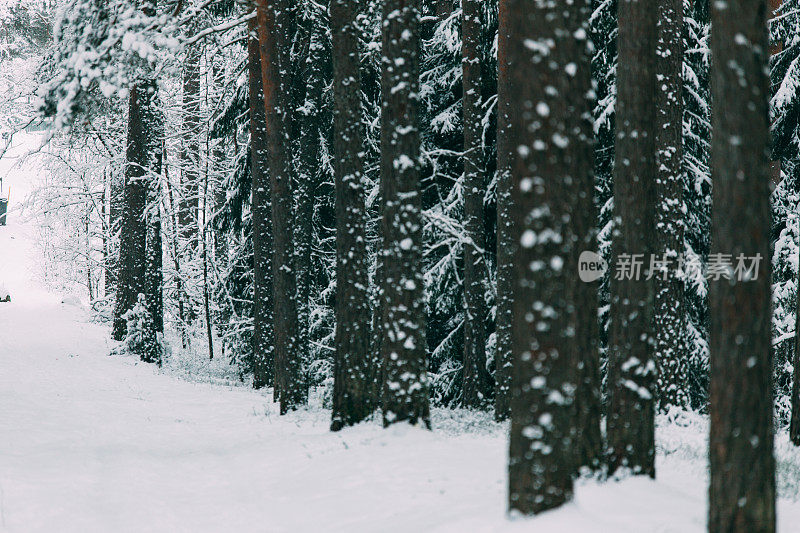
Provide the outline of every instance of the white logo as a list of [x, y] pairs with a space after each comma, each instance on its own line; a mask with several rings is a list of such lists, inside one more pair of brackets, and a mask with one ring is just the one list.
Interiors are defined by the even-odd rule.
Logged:
[[580, 278], [583, 282], [590, 283], [602, 278], [605, 273], [608, 269], [608, 264], [600, 255], [592, 251], [585, 251], [580, 254], [578, 269]]

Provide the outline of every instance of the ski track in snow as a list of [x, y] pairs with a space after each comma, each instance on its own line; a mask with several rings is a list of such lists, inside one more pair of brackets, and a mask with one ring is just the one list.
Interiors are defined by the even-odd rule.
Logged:
[[[258, 532], [388, 532], [431, 531], [452, 533], [494, 531], [684, 533], [705, 531], [706, 508], [705, 445], [703, 419], [694, 424], [667, 424], [659, 429], [659, 482], [641, 478], [609, 483], [580, 482], [574, 502], [534, 519], [509, 519], [505, 516], [507, 443], [505, 426], [492, 423], [489, 415], [434, 409], [434, 432], [402, 426], [385, 430], [373, 422], [335, 434], [328, 432], [329, 413], [317, 407], [280, 417], [270, 397], [248, 389], [182, 380], [173, 374], [125, 357], [109, 356], [108, 327], [91, 323], [87, 311], [43, 290], [34, 280], [36, 260], [31, 223], [18, 223], [12, 210], [8, 227], [0, 227], [0, 282], [11, 291], [12, 303], [0, 305], [0, 531], [25, 532], [253, 531]], [[0, 169], [18, 195], [30, 189], [36, 172], [26, 167], [12, 169], [5, 159]], [[779, 501], [781, 531], [792, 531], [800, 521], [800, 507], [790, 499]], [[784, 462], [790, 488], [800, 469], [798, 453], [783, 444]]]

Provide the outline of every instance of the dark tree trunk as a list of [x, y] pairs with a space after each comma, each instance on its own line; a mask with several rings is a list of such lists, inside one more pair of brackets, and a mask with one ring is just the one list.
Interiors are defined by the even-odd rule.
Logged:
[[485, 324], [486, 320], [485, 283], [487, 268], [484, 256], [485, 241], [483, 212], [485, 191], [484, 160], [483, 150], [481, 48], [483, 30], [481, 13], [483, 8], [481, 0], [463, 0], [462, 37], [464, 147], [464, 228], [466, 240], [464, 247], [464, 297], [465, 307], [462, 405], [475, 408], [482, 405], [488, 380], [486, 376], [486, 356], [485, 349], [486, 339]]
[[588, 120], [591, 108], [587, 96], [590, 92], [588, 33], [579, 31], [579, 18], [588, 15], [584, 4], [565, 5], [528, 0], [510, 0], [507, 7], [514, 16], [509, 22], [510, 37], [508, 51], [512, 63], [510, 100], [518, 104], [510, 115], [517, 150], [512, 159], [514, 239], [518, 244], [514, 261], [512, 342], [513, 364], [509, 474], [509, 508], [524, 514], [539, 513], [559, 506], [572, 498], [575, 463], [575, 397], [579, 377], [575, 338], [575, 271], [578, 240], [573, 222], [583, 204], [576, 201], [576, 194], [590, 183], [593, 169], [593, 154]]
[[[576, 468], [601, 469], [604, 454], [601, 427], [602, 405], [600, 371], [598, 305], [598, 282], [585, 282], [578, 277], [580, 256], [585, 251], [597, 251], [594, 166], [594, 135], [592, 113], [595, 103], [592, 90], [591, 59], [593, 53], [588, 39], [576, 39], [574, 63], [577, 67], [573, 75], [573, 88], [567, 94], [569, 113], [567, 118], [570, 129], [575, 132], [573, 164], [574, 168], [573, 179], [567, 193], [573, 200], [570, 218], [576, 247], [571, 256], [567, 279], [567, 292], [573, 303], [574, 322], [573, 353], [578, 385], [575, 401]], [[592, 0], [576, 0], [571, 16], [566, 19], [568, 34], [577, 36], [590, 34], [589, 22], [592, 11]]]
[[769, 90], [767, 71], [769, 48], [767, 36], [767, 5], [765, 0], [729, 0], [724, 3], [712, 3], [712, 51], [714, 62], [711, 79], [712, 95], [714, 103], [712, 153], [713, 203], [712, 258], [731, 260], [735, 266], [744, 258], [761, 257], [757, 270], [741, 279], [734, 270], [734, 280], [710, 280], [710, 453], [709, 532], [775, 532], [775, 461], [773, 453], [773, 381], [771, 325], [772, 306], [770, 229]]
[[510, 58], [508, 54], [510, 25], [512, 18], [509, 8], [509, 0], [499, 0], [498, 61], [498, 111], [497, 156], [498, 177], [497, 194], [497, 289], [495, 376], [496, 383], [495, 398], [495, 417], [499, 422], [510, 417], [510, 388], [512, 364], [511, 335], [513, 292], [512, 282], [515, 245], [511, 232], [512, 228], [512, 204], [511, 166], [512, 146], [510, 117], [511, 109], [511, 79]]
[[362, 180], [364, 171], [360, 73], [359, 33], [356, 20], [359, 13], [359, 4], [350, 0], [333, 0], [330, 5], [334, 77], [334, 165], [336, 184], [337, 256], [336, 287], [336, 324], [333, 411], [331, 428], [335, 431], [362, 421], [372, 414], [374, 407], [374, 371], [369, 354], [370, 332], [370, 312], [368, 300], [369, 281], [367, 264], [365, 199]]
[[258, 389], [272, 384], [274, 376], [273, 296], [272, 275], [272, 261], [273, 239], [271, 219], [270, 187], [267, 156], [268, 152], [260, 50], [257, 38], [257, 20], [251, 19], [249, 26], [251, 36], [248, 46], [249, 76], [252, 194], [251, 202], [253, 230], [254, 282], [253, 317], [254, 322], [252, 363], [253, 367], [253, 386]]
[[665, 0], [659, 4], [657, 58], [656, 126], [655, 131], [657, 174], [655, 185], [656, 209], [656, 257], [669, 260], [669, 267], [662, 273], [655, 273], [655, 325], [656, 359], [659, 369], [658, 388], [660, 409], [665, 410], [672, 406], [683, 408], [689, 404], [686, 384], [688, 377], [688, 362], [685, 342], [686, 330], [684, 282], [677, 269], [678, 261], [684, 250], [682, 151], [682, 122], [683, 114], [682, 91], [683, 44], [682, 40], [683, 18], [683, 0]]
[[[156, 268], [154, 261], [148, 261], [148, 218], [146, 212], [152, 180], [160, 173], [161, 143], [161, 119], [157, 106], [158, 96], [156, 82], [151, 79], [139, 82], [130, 91], [123, 209], [120, 227], [120, 247], [118, 283], [112, 335], [115, 340], [121, 341], [126, 337], [127, 325], [124, 315], [136, 305], [139, 293], [148, 296], [147, 285], [148, 267]], [[150, 269], [149, 275], [154, 275]]]
[[403, 421], [430, 426], [429, 399], [426, 354], [425, 307], [423, 298], [424, 284], [422, 268], [422, 225], [420, 183], [421, 156], [419, 83], [420, 55], [419, 27], [420, 23], [420, 0], [385, 0], [383, 7], [382, 116], [381, 139], [381, 183], [384, 196], [383, 225], [384, 304], [382, 353], [384, 378], [383, 403], [384, 426]]
[[266, 117], [268, 164], [271, 183], [271, 202], [274, 252], [272, 266], [273, 278], [275, 352], [275, 391], [280, 403], [281, 413], [296, 409], [305, 402], [307, 394], [302, 372], [302, 361], [297, 349], [297, 290], [294, 264], [293, 227], [294, 216], [291, 179], [292, 173], [292, 140], [290, 135], [289, 60], [289, 39], [292, 14], [287, 0], [258, 0], [258, 22], [262, 67], [262, 78]]
[[[654, 185], [657, 174], [655, 159], [655, 126], [656, 114], [652, 96], [656, 93], [656, 24], [658, 12], [656, 3], [631, 0], [621, 0], [618, 10], [619, 25], [615, 163], [614, 174], [614, 207], [617, 220], [611, 288], [611, 322], [608, 353], [609, 412], [607, 417], [609, 472], [625, 467], [635, 474], [655, 476], [654, 403], [656, 372], [653, 350], [653, 282], [646, 280], [645, 271], [654, 248]], [[618, 276], [615, 266], [634, 254], [642, 264], [641, 275]]]
[[310, 14], [303, 22], [303, 38], [306, 42], [302, 70], [298, 69], [301, 75], [295, 77], [304, 80], [304, 94], [298, 97], [299, 102], [294, 108], [302, 106], [303, 111], [297, 118], [300, 130], [300, 143], [299, 164], [294, 195], [296, 199], [295, 222], [295, 265], [297, 281], [298, 335], [297, 352], [307, 358], [310, 352], [310, 339], [311, 260], [314, 209], [320, 163], [320, 112], [324, 105], [323, 99], [323, 76], [321, 69], [324, 59], [320, 56], [323, 50], [324, 28]]

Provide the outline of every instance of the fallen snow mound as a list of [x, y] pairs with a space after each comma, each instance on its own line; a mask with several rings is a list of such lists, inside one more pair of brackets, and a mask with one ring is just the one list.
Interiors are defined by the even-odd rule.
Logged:
[[0, 301], [10, 301], [10, 292], [6, 287], [1, 284], [0, 285]]

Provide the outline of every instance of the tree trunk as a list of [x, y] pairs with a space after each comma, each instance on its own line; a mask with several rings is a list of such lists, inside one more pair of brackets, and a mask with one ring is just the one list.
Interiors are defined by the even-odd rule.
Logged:
[[658, 258], [668, 260], [668, 266], [663, 272], [655, 273], [655, 354], [659, 369], [658, 385], [660, 409], [666, 410], [671, 406], [685, 408], [688, 404], [686, 385], [688, 378], [688, 362], [685, 342], [686, 328], [684, 293], [684, 281], [677, 266], [684, 249], [682, 143], [683, 107], [682, 94], [683, 38], [683, 0], [666, 0], [659, 3], [657, 57], [656, 123], [655, 132], [657, 174], [655, 185], [656, 209], [656, 253]]
[[359, 37], [357, 22], [359, 4], [350, 0], [332, 0], [330, 7], [333, 52], [334, 94], [334, 167], [336, 183], [337, 258], [335, 311], [336, 319], [333, 409], [331, 429], [335, 431], [362, 421], [372, 414], [375, 405], [373, 381], [374, 373], [369, 354], [370, 330], [369, 285], [366, 240], [366, 213], [363, 182], [364, 164], [361, 101]]
[[592, 180], [593, 154], [588, 119], [591, 107], [587, 97], [590, 92], [588, 33], [579, 30], [578, 18], [587, 16], [586, 4], [563, 5], [532, 0], [509, 0], [508, 9], [514, 16], [509, 25], [510, 35], [508, 53], [514, 66], [511, 72], [512, 92], [507, 96], [519, 106], [510, 114], [517, 150], [512, 159], [514, 239], [518, 244], [514, 261], [512, 343], [513, 365], [509, 470], [509, 508], [524, 514], [536, 514], [559, 506], [572, 498], [575, 463], [575, 395], [579, 380], [574, 303], [577, 236], [572, 221], [579, 215], [576, 194]]
[[498, 61], [498, 120], [497, 143], [497, 170], [498, 174], [497, 197], [497, 289], [495, 376], [496, 383], [495, 398], [495, 417], [499, 422], [510, 417], [510, 388], [512, 364], [511, 335], [513, 292], [512, 281], [515, 244], [511, 235], [512, 227], [512, 218], [511, 211], [513, 204], [511, 178], [511, 161], [513, 145], [510, 120], [511, 107], [510, 58], [508, 54], [509, 42], [509, 33], [512, 17], [509, 11], [509, 0], [499, 0]]
[[383, 7], [381, 169], [382, 191], [384, 195], [383, 230], [384, 305], [382, 355], [384, 365], [383, 412], [384, 426], [403, 421], [430, 426], [429, 399], [426, 355], [425, 308], [423, 296], [424, 286], [422, 267], [422, 225], [420, 183], [421, 156], [419, 83], [420, 55], [420, 0], [385, 0]]
[[770, 238], [769, 83], [766, 73], [768, 64], [767, 9], [766, 0], [729, 0], [725, 3], [712, 3], [712, 54], [714, 58], [711, 82], [714, 103], [712, 151], [713, 207], [712, 253], [709, 259], [753, 266], [746, 258], [761, 258], [751, 275], [741, 276], [742, 270], [733, 270], [734, 280], [710, 280], [710, 492], [709, 532], [775, 532], [775, 461], [773, 453], [773, 404], [771, 254]]
[[[598, 282], [585, 282], [578, 276], [580, 255], [585, 251], [597, 251], [594, 164], [594, 135], [592, 113], [595, 103], [592, 91], [591, 57], [593, 53], [589, 39], [579, 38], [575, 44], [574, 61], [577, 67], [573, 76], [574, 88], [567, 93], [568, 105], [571, 111], [568, 116], [569, 123], [577, 138], [573, 146], [574, 178], [566, 194], [573, 199], [571, 218], [576, 248], [571, 255], [567, 279], [567, 293], [571, 299], [575, 333], [572, 338], [574, 362], [577, 373], [577, 386], [575, 404], [575, 435], [576, 467], [595, 471], [601, 468], [604, 454], [601, 427], [602, 406], [599, 345]], [[576, 0], [571, 16], [566, 19], [567, 29], [570, 35], [579, 36], [590, 34], [589, 22], [592, 11], [592, 0]]]
[[653, 351], [653, 316], [654, 293], [652, 280], [646, 280], [645, 271], [649, 264], [641, 266], [641, 274], [634, 272], [617, 273], [616, 265], [625, 264], [626, 257], [643, 263], [649, 261], [654, 248], [654, 185], [657, 174], [655, 159], [655, 126], [656, 115], [652, 97], [656, 92], [656, 24], [658, 13], [656, 3], [631, 0], [621, 0], [618, 11], [619, 25], [615, 163], [614, 174], [614, 208], [617, 221], [611, 289], [611, 324], [609, 337], [608, 362], [609, 409], [608, 418], [608, 457], [610, 474], [623, 467], [635, 474], [655, 476], [654, 405], [656, 370]]
[[310, 339], [311, 258], [315, 197], [320, 164], [320, 112], [323, 106], [323, 75], [320, 69], [324, 60], [321, 56], [323, 48], [324, 28], [310, 16], [303, 21], [303, 37], [306, 42], [307, 52], [304, 57], [300, 79], [306, 80], [304, 84], [304, 94], [297, 99], [303, 110], [298, 117], [300, 136], [299, 166], [296, 181], [297, 186], [294, 195], [296, 199], [295, 224], [295, 265], [297, 281], [298, 337], [298, 353], [304, 357], [308, 357], [310, 352]]
[[112, 335], [115, 340], [124, 340], [127, 332], [127, 325], [124, 315], [136, 305], [139, 293], [147, 295], [147, 277], [157, 265], [152, 261], [148, 261], [147, 247], [148, 219], [146, 212], [152, 179], [160, 173], [161, 131], [161, 119], [157, 105], [158, 97], [156, 81], [148, 78], [131, 88], [130, 92], [123, 209], [120, 227], [120, 253], [118, 265], [119, 269]]
[[273, 297], [272, 274], [272, 260], [273, 238], [271, 220], [270, 188], [268, 166], [268, 155], [261, 61], [259, 44], [255, 36], [258, 30], [256, 19], [249, 21], [250, 40], [248, 46], [251, 154], [252, 198], [251, 202], [253, 234], [254, 278], [253, 318], [254, 323], [253, 340], [253, 386], [257, 389], [273, 384], [274, 374]]
[[302, 373], [302, 363], [297, 348], [297, 298], [292, 229], [294, 218], [291, 179], [292, 174], [291, 153], [289, 94], [289, 54], [288, 37], [292, 18], [287, 0], [258, 0], [258, 22], [262, 67], [262, 78], [266, 117], [268, 164], [271, 183], [271, 202], [274, 251], [272, 267], [273, 279], [275, 354], [275, 390], [282, 414], [295, 409], [305, 402], [307, 394]]
[[486, 384], [485, 351], [486, 338], [485, 325], [486, 318], [485, 281], [487, 270], [484, 255], [485, 241], [483, 212], [485, 192], [483, 164], [483, 153], [481, 47], [483, 29], [481, 13], [483, 8], [481, 0], [463, 0], [462, 37], [464, 149], [464, 228], [466, 240], [464, 247], [464, 297], [465, 307], [462, 403], [465, 407], [477, 408], [483, 404]]

